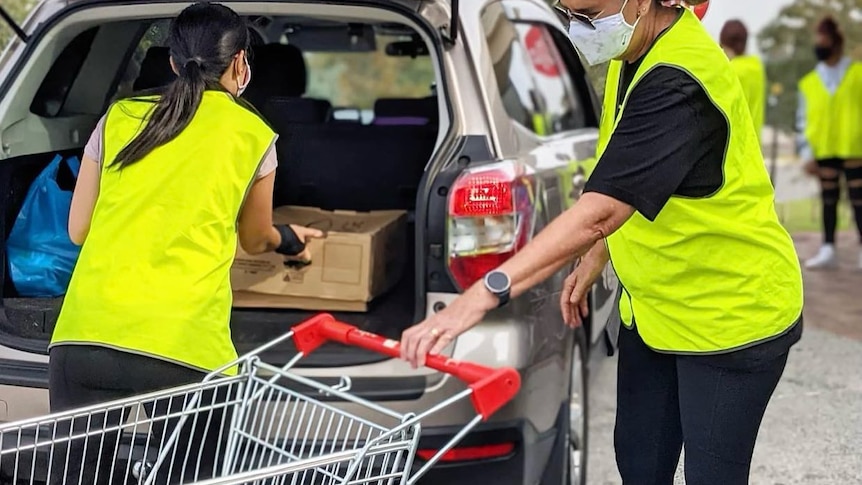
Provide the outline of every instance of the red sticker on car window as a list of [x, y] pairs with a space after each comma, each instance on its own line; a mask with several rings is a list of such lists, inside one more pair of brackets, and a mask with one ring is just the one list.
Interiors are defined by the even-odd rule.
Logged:
[[551, 77], [556, 77], [560, 75], [559, 67], [548, 43], [548, 40], [541, 27], [533, 25], [529, 29], [524, 38], [524, 43], [532, 63], [536, 71], [544, 75]]

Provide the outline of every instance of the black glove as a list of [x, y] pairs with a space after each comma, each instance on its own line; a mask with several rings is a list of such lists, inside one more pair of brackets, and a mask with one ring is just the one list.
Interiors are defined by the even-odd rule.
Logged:
[[297, 256], [305, 250], [306, 244], [301, 241], [293, 229], [288, 225], [279, 225], [274, 225], [274, 226], [281, 236], [281, 243], [275, 250], [275, 252], [286, 256]]

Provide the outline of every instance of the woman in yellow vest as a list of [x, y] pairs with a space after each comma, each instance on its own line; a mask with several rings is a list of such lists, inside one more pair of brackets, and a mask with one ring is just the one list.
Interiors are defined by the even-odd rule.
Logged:
[[529, 245], [439, 312], [403, 333], [401, 353], [413, 365], [421, 364], [429, 351], [436, 354], [481, 320], [484, 315], [580, 258], [580, 262], [565, 283], [560, 302], [565, 322], [577, 327], [585, 316], [587, 293], [609, 259], [621, 281], [618, 384], [615, 442], [617, 461], [624, 484], [672, 484], [681, 449], [685, 445], [685, 472], [688, 485], [747, 485], [751, 458], [764, 410], [783, 372], [790, 348], [800, 339], [803, 300], [801, 271], [791, 238], [778, 221], [773, 202], [773, 193], [744, 94], [725, 54], [689, 9], [665, 7], [660, 0], [562, 0], [558, 7], [570, 20], [570, 37], [590, 65], [610, 61], [598, 147], [599, 160], [578, 203], [547, 226]]
[[720, 44], [730, 60], [731, 67], [736, 73], [742, 85], [755, 127], [758, 138], [760, 138], [765, 119], [766, 79], [765, 67], [758, 57], [746, 53], [747, 47], [748, 33], [744, 24], [739, 20], [734, 19], [725, 23], [719, 35]]
[[[239, 242], [248, 253], [275, 251], [287, 255], [303, 254], [305, 238], [320, 236], [318, 231], [272, 224], [272, 195], [276, 164], [273, 130], [239, 97], [252, 79], [248, 59], [249, 32], [242, 18], [225, 6], [203, 3], [187, 7], [171, 24], [168, 41], [176, 79], [159, 94], [139, 96], [112, 104], [87, 146], [72, 203], [69, 224], [70, 238], [83, 246], [50, 345], [49, 383], [51, 411], [60, 411], [202, 380], [205, 374], [236, 359], [229, 323], [232, 303], [229, 271]], [[68, 451], [54, 450], [53, 482], [83, 483], [102, 483], [109, 479], [116, 436], [71, 444]], [[210, 432], [201, 447], [200, 468], [190, 460], [186, 473], [211, 474], [216, 463], [217, 433]], [[118, 425], [124, 417], [117, 412], [95, 418], [89, 426]], [[174, 474], [168, 482], [178, 481], [180, 471], [164, 469]], [[164, 424], [155, 426], [156, 434], [164, 434]], [[167, 412], [163, 409], [147, 409], [147, 414]]]
[[[806, 75], [799, 83], [799, 105], [797, 117], [800, 153], [810, 168], [820, 179], [824, 241], [818, 253], [806, 261], [807, 268], [824, 268], [836, 266], [835, 235], [837, 224], [837, 209], [840, 198], [840, 175], [844, 174], [862, 244], [862, 63], [852, 61], [844, 55], [844, 36], [833, 18], [824, 18], [817, 26], [815, 54], [819, 62], [814, 70]], [[862, 251], [860, 251], [858, 265], [862, 270]]]

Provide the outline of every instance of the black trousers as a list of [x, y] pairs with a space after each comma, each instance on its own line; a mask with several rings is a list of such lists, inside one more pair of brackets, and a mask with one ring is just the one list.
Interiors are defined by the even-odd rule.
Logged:
[[[51, 412], [58, 412], [202, 381], [205, 374], [186, 367], [158, 359], [96, 346], [63, 345], [51, 348], [49, 364], [49, 389]], [[126, 463], [116, 463], [118, 454], [128, 459], [129, 453], [120, 451], [120, 433], [98, 433], [98, 439], [74, 439], [65, 444], [53, 447], [49, 484], [92, 484], [125, 483], [129, 477]], [[202, 413], [197, 420], [188, 419], [183, 427], [175, 447], [177, 454], [168, 457], [170, 465], [160, 467], [156, 483], [185, 483], [212, 477], [219, 464], [216, 450], [225, 450], [221, 431], [230, 419], [222, 409]], [[150, 418], [162, 418], [151, 423], [150, 445], [157, 449], [176, 428], [178, 419], [167, 415], [182, 412], [185, 403], [183, 399], [145, 403], [143, 407]], [[80, 435], [89, 430], [100, 430], [123, 424], [129, 416], [131, 409], [119, 409], [65, 422], [56, 432], [58, 437]], [[209, 393], [202, 394], [201, 403], [216, 403], [228, 397]], [[151, 463], [156, 461], [158, 452], [153, 452], [145, 459]], [[193, 450], [185, 459], [187, 450]]]
[[[689, 356], [658, 353], [648, 348], [635, 330], [622, 328], [619, 337], [619, 357], [616, 424], [614, 437], [617, 463], [624, 485], [672, 485], [679, 461], [681, 449], [685, 447], [684, 468], [687, 485], [747, 485], [751, 459], [761, 421], [768, 402], [784, 370], [787, 358], [787, 347], [773, 352], [735, 352], [718, 355]], [[801, 322], [796, 325], [801, 334]]]
[[847, 186], [849, 199], [853, 208], [857, 230], [862, 244], [862, 160], [846, 160], [833, 158], [818, 160], [821, 189], [822, 212], [824, 232], [824, 243], [834, 244], [837, 225], [837, 219], [838, 203], [841, 197], [840, 184], [840, 177], [843, 172]]

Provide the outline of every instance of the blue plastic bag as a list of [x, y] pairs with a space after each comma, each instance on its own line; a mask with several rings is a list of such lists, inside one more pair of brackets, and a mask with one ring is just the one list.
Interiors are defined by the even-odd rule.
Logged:
[[[68, 232], [68, 222], [72, 196], [72, 192], [62, 190], [57, 183], [58, 170], [64, 161], [62, 156], [58, 155], [36, 178], [29, 190], [7, 241], [7, 254], [12, 282], [20, 295], [30, 297], [57, 297], [65, 294], [80, 250], [70, 239]], [[77, 157], [64, 160], [77, 179], [81, 163]]]

